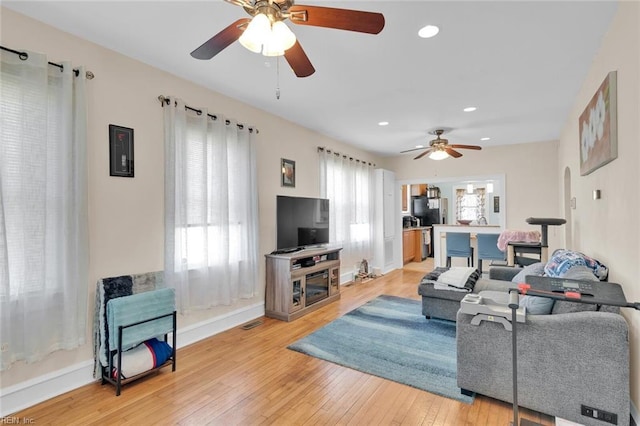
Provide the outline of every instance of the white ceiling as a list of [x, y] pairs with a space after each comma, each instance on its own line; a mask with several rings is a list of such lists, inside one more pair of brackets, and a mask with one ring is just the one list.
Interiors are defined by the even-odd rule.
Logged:
[[[386, 24], [380, 35], [373, 35], [287, 23], [294, 32], [317, 71], [308, 78], [296, 78], [283, 57], [279, 62], [280, 99], [275, 99], [278, 84], [277, 59], [251, 53], [236, 42], [209, 61], [194, 60], [189, 53], [232, 22], [247, 15], [242, 8], [220, 0], [200, 1], [44, 1], [2, 1], [4, 6], [274, 114], [335, 139], [381, 155], [393, 155], [434, 138], [426, 132], [438, 127], [453, 128], [447, 136], [451, 143], [493, 145], [558, 140], [561, 129], [618, 5], [613, 1], [355, 1], [333, 2], [314, 0], [300, 0], [300, 4], [356, 9], [384, 13]], [[420, 39], [416, 32], [426, 24], [438, 25], [441, 30], [437, 38]], [[468, 113], [461, 111], [468, 106], [478, 107], [477, 111]], [[391, 122], [387, 127], [377, 126], [379, 121]], [[490, 141], [479, 141], [483, 137], [491, 137]]]

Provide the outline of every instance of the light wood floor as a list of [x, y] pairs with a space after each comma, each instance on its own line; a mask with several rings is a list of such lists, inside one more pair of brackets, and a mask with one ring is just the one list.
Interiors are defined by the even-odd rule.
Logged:
[[[510, 404], [479, 396], [469, 405], [346, 368], [286, 349], [287, 345], [381, 294], [386, 294], [418, 299], [417, 284], [424, 273], [418, 263], [365, 283], [358, 283], [343, 287], [341, 300], [290, 323], [266, 318], [261, 326], [248, 330], [236, 328], [178, 350], [177, 371], [172, 373], [170, 367], [126, 386], [117, 398], [111, 385], [91, 384], [15, 414], [19, 418], [31, 419], [35, 424], [95, 425], [116, 424], [244, 425], [267, 424], [288, 425], [335, 424], [370, 425], [378, 424], [435, 425], [508, 425], [513, 416]], [[521, 416], [548, 425], [554, 425], [553, 418], [526, 410], [521, 410]]]

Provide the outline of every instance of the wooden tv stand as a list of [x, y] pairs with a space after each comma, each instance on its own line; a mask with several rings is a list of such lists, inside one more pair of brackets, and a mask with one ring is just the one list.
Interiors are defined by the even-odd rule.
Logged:
[[291, 321], [330, 303], [340, 298], [340, 262], [339, 255], [341, 248], [330, 248], [308, 249], [292, 253], [280, 254], [266, 254], [266, 275], [265, 316], [286, 321]]

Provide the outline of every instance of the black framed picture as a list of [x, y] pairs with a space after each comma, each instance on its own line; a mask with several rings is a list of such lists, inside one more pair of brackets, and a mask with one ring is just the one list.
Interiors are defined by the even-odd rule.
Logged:
[[494, 213], [499, 213], [500, 211], [500, 197], [498, 196], [494, 196], [493, 199], [493, 209]]
[[110, 169], [110, 176], [129, 177], [134, 177], [134, 130], [130, 128], [109, 124], [109, 147]]
[[281, 182], [282, 187], [295, 187], [295, 161], [289, 160], [282, 158], [281, 161], [281, 176], [282, 174]]

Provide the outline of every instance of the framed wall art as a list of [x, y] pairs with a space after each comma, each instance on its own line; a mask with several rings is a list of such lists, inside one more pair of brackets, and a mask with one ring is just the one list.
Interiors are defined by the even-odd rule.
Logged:
[[110, 176], [129, 177], [134, 178], [134, 130], [130, 128], [114, 125], [109, 125], [109, 147], [110, 169]]
[[282, 158], [281, 161], [281, 186], [286, 187], [295, 187], [295, 161], [289, 160]]
[[581, 176], [587, 175], [617, 158], [617, 71], [611, 71], [607, 76], [594, 95], [579, 118], [580, 154], [580, 172]]

